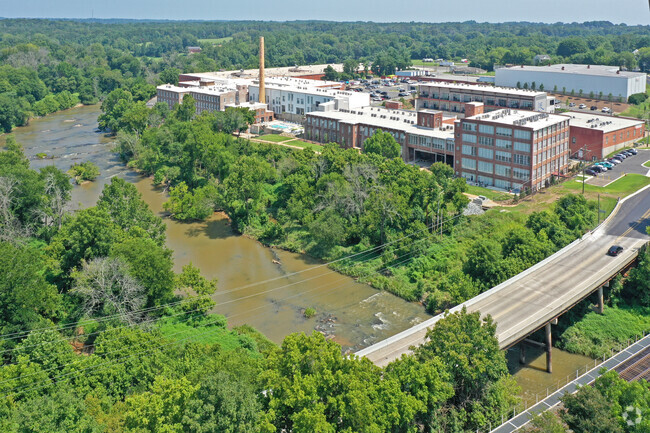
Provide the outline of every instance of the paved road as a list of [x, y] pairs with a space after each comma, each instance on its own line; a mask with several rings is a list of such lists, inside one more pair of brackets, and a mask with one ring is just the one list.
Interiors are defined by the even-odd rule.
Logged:
[[627, 158], [607, 172], [601, 174], [597, 174], [597, 176], [588, 178], [585, 183], [597, 186], [604, 186], [624, 175], [628, 173], [634, 173], [646, 176], [650, 176], [650, 168], [644, 166], [642, 165], [650, 159], [650, 149], [638, 149], [638, 154]]
[[[585, 235], [581, 240], [576, 241], [559, 252], [509, 280], [452, 310], [456, 311], [465, 305], [469, 311], [479, 311], [484, 315], [490, 314], [497, 323], [497, 336], [501, 348], [508, 348], [572, 307], [605, 281], [635, 256], [638, 250], [649, 238], [645, 231], [650, 221], [650, 187], [622, 203], [617, 212], [611, 219], [592, 234]], [[383, 366], [408, 352], [410, 347], [424, 343], [427, 329], [440, 319], [440, 314], [412, 328], [358, 352], [358, 356], [365, 356], [379, 366]], [[624, 246], [624, 251], [617, 257], [606, 256], [607, 249], [614, 244]]]

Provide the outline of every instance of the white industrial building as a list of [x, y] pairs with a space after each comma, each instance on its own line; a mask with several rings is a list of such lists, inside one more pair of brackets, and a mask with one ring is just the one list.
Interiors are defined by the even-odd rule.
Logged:
[[314, 80], [300, 79], [288, 77], [281, 78], [270, 78], [265, 80], [266, 101], [259, 101], [259, 81], [254, 81], [248, 86], [250, 102], [266, 102], [270, 110], [277, 114], [282, 114], [286, 113], [300, 115], [315, 111], [327, 111], [339, 109], [352, 110], [370, 105], [370, 97], [368, 93], [346, 91], [329, 87], [322, 87], [326, 82], [321, 82]]
[[593, 92], [594, 96], [606, 99], [611, 94], [613, 98], [619, 98], [626, 101], [630, 95], [646, 92], [646, 73], [622, 71], [616, 66], [565, 64], [557, 64], [547, 66], [518, 66], [499, 68], [495, 70], [495, 83], [497, 86], [516, 87], [518, 83], [522, 88], [527, 82], [529, 89], [534, 82], [537, 89], [542, 85], [546, 91], [555, 91], [578, 94], [582, 90], [582, 95], [589, 95]]

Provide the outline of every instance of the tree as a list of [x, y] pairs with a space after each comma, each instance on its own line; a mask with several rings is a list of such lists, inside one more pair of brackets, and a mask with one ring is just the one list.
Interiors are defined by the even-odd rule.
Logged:
[[178, 68], [175, 68], [167, 68], [162, 71], [159, 75], [159, 79], [162, 84], [175, 84], [178, 82], [179, 76], [181, 72]]
[[577, 393], [573, 394], [567, 393], [561, 399], [564, 406], [560, 414], [561, 418], [569, 427], [574, 433], [621, 433], [623, 432], [613, 412], [612, 403], [605, 398], [600, 391], [591, 386], [584, 386], [579, 389]]
[[197, 391], [188, 402], [182, 419], [183, 431], [191, 433], [208, 433], [212, 432], [235, 433], [253, 433], [258, 431], [257, 424], [261, 414], [261, 408], [255, 388], [245, 381], [225, 371], [219, 371], [202, 378]]
[[199, 269], [191, 263], [182, 268], [181, 274], [177, 275], [175, 279], [175, 285], [178, 290], [184, 291], [190, 302], [185, 302], [183, 308], [188, 311], [208, 312], [216, 303], [210, 297], [215, 293], [217, 286], [217, 278], [209, 280], [201, 275]]
[[122, 260], [115, 258], [96, 258], [88, 262], [84, 262], [81, 270], [74, 273], [74, 284], [71, 293], [81, 298], [81, 317], [100, 317], [118, 315], [121, 321], [131, 324], [140, 322], [144, 317], [142, 310], [146, 303], [146, 289], [134, 278], [129, 274], [128, 267]]
[[380, 129], [364, 141], [363, 149], [364, 153], [372, 153], [381, 155], [387, 158], [395, 158], [400, 156], [401, 147], [390, 133], [384, 132]]
[[113, 177], [110, 184], [106, 185], [101, 194], [97, 203], [97, 208], [106, 211], [113, 222], [128, 234], [136, 229], [144, 232], [157, 244], [163, 246], [166, 238], [165, 232], [166, 228], [164, 223], [161, 218], [155, 215], [144, 201], [134, 185], [118, 177]]
[[630, 271], [629, 276], [624, 282], [622, 295], [631, 301], [646, 307], [650, 306], [650, 249], [646, 248], [644, 253], [641, 256], [638, 266], [634, 268]]
[[158, 433], [180, 433], [184, 431], [182, 421], [190, 400], [199, 388], [199, 386], [191, 384], [186, 378], [170, 379], [159, 375], [146, 393], [136, 394], [126, 399], [126, 426], [134, 431]]
[[343, 64], [343, 72], [349, 76], [353, 78], [357, 75], [357, 71], [359, 64], [358, 60], [353, 59], [349, 58], [351, 59], [346, 59]]
[[556, 51], [557, 55], [565, 57], [569, 57], [575, 54], [582, 53], [586, 52], [588, 49], [587, 45], [583, 38], [574, 37], [564, 39], [560, 42]]
[[82, 163], [74, 163], [68, 172], [69, 175], [74, 178], [77, 184], [82, 184], [83, 182], [95, 180], [100, 174], [99, 168], [95, 164], [90, 161], [87, 161]]
[[15, 331], [29, 329], [40, 324], [44, 324], [44, 320], [53, 316], [59, 305], [60, 299], [55, 287], [48, 283], [43, 275], [44, 261], [39, 252], [33, 248], [28, 246], [14, 245], [7, 242], [0, 242], [0, 333], [5, 334]]
[[185, 94], [183, 98], [182, 104], [176, 105], [174, 110], [174, 114], [177, 119], [182, 122], [186, 122], [191, 120], [195, 116], [196, 112], [196, 103], [193, 97], [189, 94]]
[[523, 428], [522, 433], [567, 433], [567, 427], [554, 412], [549, 410], [543, 412], [540, 414], [534, 414], [528, 426]]
[[129, 275], [135, 278], [144, 288], [146, 292], [146, 308], [165, 304], [171, 301], [174, 296], [175, 282], [173, 268], [172, 251], [148, 238], [137, 238], [128, 238], [112, 247], [110, 256], [123, 260], [128, 266]]
[[324, 70], [324, 75], [322, 78], [323, 80], [332, 81], [338, 81], [339, 79], [339, 74], [331, 65], [327, 65], [327, 66]]
[[103, 102], [101, 108], [103, 114], [99, 116], [98, 121], [100, 130], [107, 131], [111, 131], [115, 134], [119, 129], [121, 119], [125, 112], [129, 110], [133, 104], [133, 97], [131, 93], [121, 88], [117, 88], [109, 93], [109, 94]]

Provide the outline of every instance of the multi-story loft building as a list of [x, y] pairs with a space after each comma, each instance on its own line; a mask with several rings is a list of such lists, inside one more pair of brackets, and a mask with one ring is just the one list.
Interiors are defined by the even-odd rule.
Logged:
[[416, 113], [412, 111], [387, 109], [378, 107], [365, 107], [355, 110], [317, 111], [306, 114], [305, 131], [305, 138], [322, 143], [335, 142], [346, 148], [352, 147], [362, 149], [364, 141], [373, 135], [379, 130], [390, 133], [402, 147], [402, 156], [405, 161], [423, 160], [444, 162], [454, 166], [454, 145], [453, 124], [454, 118], [443, 118], [442, 112], [429, 110], [422, 110]]
[[370, 95], [365, 93], [345, 91], [340, 89], [341, 84], [337, 82], [339, 89], [317, 81], [285, 77], [283, 78], [274, 78], [265, 80], [266, 96], [266, 101], [259, 101], [259, 83], [256, 79], [248, 86], [250, 102], [266, 102], [270, 110], [278, 115], [285, 113], [297, 115], [304, 115], [311, 112], [342, 109], [347, 110], [353, 110], [370, 105]]
[[607, 98], [611, 94], [614, 98], [627, 100], [630, 95], [645, 92], [646, 86], [646, 73], [623, 71], [617, 66], [568, 64], [556, 64], [545, 66], [515, 66], [495, 69], [495, 84], [501, 86], [514, 86], [527, 84], [531, 86], [533, 82], [538, 86], [543, 85], [546, 90], [562, 91], [577, 94], [581, 91], [585, 95], [593, 94], [601, 98]]
[[247, 102], [247, 92], [244, 88], [239, 89], [231, 86], [219, 86], [215, 85], [204, 87], [181, 87], [168, 84], [157, 86], [157, 92], [158, 102], [163, 102], [168, 104], [171, 110], [177, 104], [182, 103], [183, 98], [186, 94], [190, 94], [196, 101], [196, 112], [199, 114], [204, 111], [224, 111], [226, 106], [240, 103], [241, 102]]
[[440, 82], [420, 82], [415, 87], [418, 92], [416, 109], [431, 109], [454, 113], [459, 113], [461, 118], [465, 111], [465, 104], [471, 102], [482, 103], [486, 112], [506, 108], [544, 112], [554, 111], [554, 105], [550, 103], [546, 92], [466, 83]]
[[630, 145], [642, 138], [645, 132], [645, 125], [643, 120], [605, 115], [598, 115], [582, 112], [571, 112], [563, 114], [569, 118], [570, 132], [570, 140], [569, 144], [571, 157], [580, 159], [591, 160], [600, 159], [617, 150]]
[[455, 130], [455, 173], [471, 182], [517, 192], [523, 189], [537, 190], [545, 186], [550, 177], [565, 174], [568, 167], [569, 143], [569, 119], [564, 116], [510, 109], [503, 109], [487, 113], [479, 114], [456, 121]]

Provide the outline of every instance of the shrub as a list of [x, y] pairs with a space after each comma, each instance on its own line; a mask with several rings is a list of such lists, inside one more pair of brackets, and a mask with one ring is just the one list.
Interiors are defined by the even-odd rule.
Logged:
[[641, 104], [647, 100], [648, 96], [646, 93], [638, 93], [629, 96], [628, 101], [629, 104], [637, 105]]

